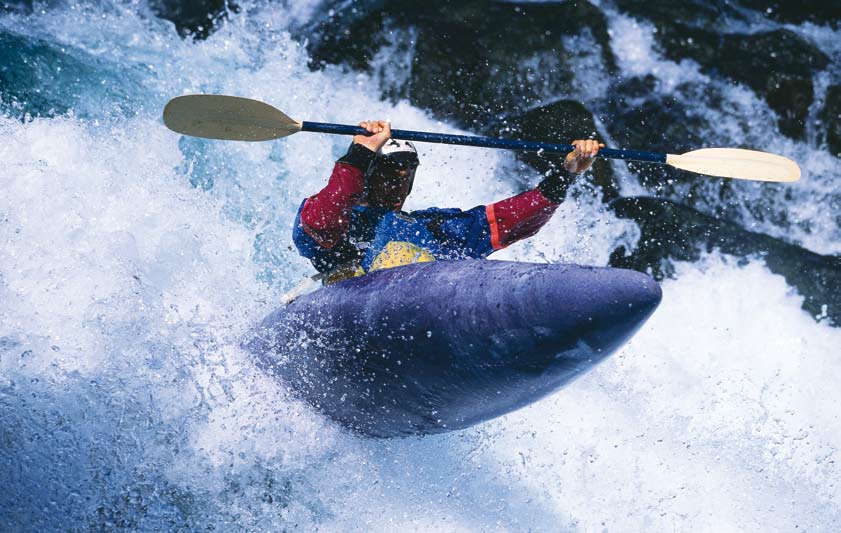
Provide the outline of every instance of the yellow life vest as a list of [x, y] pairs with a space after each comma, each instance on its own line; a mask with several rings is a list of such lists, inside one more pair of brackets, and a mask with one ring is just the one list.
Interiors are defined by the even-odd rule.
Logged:
[[[387, 243], [373, 261], [368, 271], [369, 272], [402, 266], [410, 264], [435, 261], [435, 257], [427, 250], [415, 244], [403, 241], [392, 241]], [[366, 272], [358, 262], [354, 262], [339, 267], [319, 277], [326, 286], [334, 283], [366, 274]]]

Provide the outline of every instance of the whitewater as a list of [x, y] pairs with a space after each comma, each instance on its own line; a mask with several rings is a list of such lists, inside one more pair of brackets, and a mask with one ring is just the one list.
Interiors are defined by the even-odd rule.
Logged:
[[[291, 244], [291, 226], [301, 200], [321, 188], [348, 138], [304, 133], [269, 143], [236, 143], [184, 138], [164, 128], [160, 115], [169, 98], [188, 93], [221, 93], [264, 100], [301, 120], [349, 123], [385, 117], [398, 128], [468, 134], [402, 101], [382, 100], [378, 77], [332, 66], [312, 72], [304, 43], [292, 38], [287, 28], [311, 16], [318, 4], [260, 4], [244, 6], [205, 40], [180, 39], [172, 24], [153, 16], [144, 3], [96, 2], [0, 14], [6, 57], [45, 58], [50, 85], [17, 78], [27, 98], [0, 102], [0, 510], [0, 531], [28, 531], [101, 529], [259, 531], [449, 531], [834, 530], [841, 521], [840, 475], [841, 330], [801, 309], [802, 297], [758, 258], [743, 261], [711, 250], [700, 262], [677, 264], [679, 275], [662, 283], [664, 302], [633, 340], [589, 375], [528, 408], [464, 431], [427, 437], [372, 441], [349, 434], [289, 395], [285, 385], [260, 371], [240, 345], [255, 324], [278, 305], [282, 295], [313, 271]], [[541, 177], [518, 164], [509, 152], [419, 143], [421, 164], [407, 210], [433, 206], [470, 208], [517, 192]], [[605, 210], [598, 192], [581, 183], [541, 234], [492, 258], [605, 265], [614, 243], [638, 239], [636, 225]], [[794, 157], [804, 170], [803, 183], [773, 197], [790, 201], [792, 214], [817, 221], [799, 237], [813, 251], [838, 254], [841, 229], [820, 202], [838, 185], [837, 159], [820, 150], [780, 137], [764, 104], [737, 87], [730, 92], [732, 106], [755, 112], [758, 147]], [[651, 72], [665, 80], [703, 76], [691, 62], [671, 63], [652, 49], [649, 27], [612, 15], [612, 43], [624, 72]], [[633, 175], [616, 163], [625, 196], [641, 190]], [[751, 198], [760, 198], [762, 184], [740, 184]], [[754, 221], [754, 229], [780, 235], [771, 222]], [[804, 29], [828, 41], [827, 30], [807, 25]], [[721, 121], [721, 136], [732, 139], [732, 123]], [[596, 72], [583, 91], [602, 88]]]

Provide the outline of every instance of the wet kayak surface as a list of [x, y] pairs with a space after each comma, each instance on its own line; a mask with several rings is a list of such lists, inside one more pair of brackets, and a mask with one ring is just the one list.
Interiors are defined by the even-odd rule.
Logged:
[[338, 423], [364, 435], [382, 437], [438, 433], [464, 428], [523, 407], [561, 388], [617, 350], [655, 310], [661, 299], [660, 287], [649, 276], [630, 270], [572, 265], [470, 260], [424, 263], [376, 272], [314, 291], [271, 313], [258, 327], [248, 346], [264, 368], [284, 381], [296, 393]]

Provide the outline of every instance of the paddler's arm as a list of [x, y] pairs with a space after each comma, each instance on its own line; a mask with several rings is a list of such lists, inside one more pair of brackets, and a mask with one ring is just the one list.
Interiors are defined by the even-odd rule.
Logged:
[[513, 243], [532, 236], [548, 222], [566, 195], [567, 190], [579, 174], [590, 168], [600, 147], [605, 146], [594, 140], [576, 140], [571, 143], [576, 149], [566, 157], [563, 169], [553, 173], [547, 177], [534, 189], [500, 201], [487, 205], [485, 211], [490, 233], [490, 243], [493, 251], [504, 248]]
[[354, 206], [358, 205], [364, 190], [364, 176], [377, 151], [390, 136], [390, 125], [383, 121], [368, 121], [359, 124], [373, 134], [369, 136], [354, 136], [348, 152], [337, 161], [326, 186], [316, 194], [306, 199], [303, 204], [295, 224], [294, 232], [302, 232], [323, 248], [330, 249], [345, 237], [349, 229], [351, 212]]

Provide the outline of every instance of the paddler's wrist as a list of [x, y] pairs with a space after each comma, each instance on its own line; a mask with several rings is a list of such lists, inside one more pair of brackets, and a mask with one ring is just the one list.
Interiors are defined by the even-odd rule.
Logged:
[[577, 176], [577, 174], [570, 172], [565, 169], [553, 169], [550, 174], [546, 177], [538, 184], [537, 188], [546, 199], [555, 204], [559, 204], [564, 201], [569, 186], [573, 183]]
[[357, 143], [352, 143], [349, 148], [346, 154], [340, 158], [337, 162], [351, 165], [364, 171], [368, 169], [370, 164], [374, 158], [376, 153], [364, 145]]

